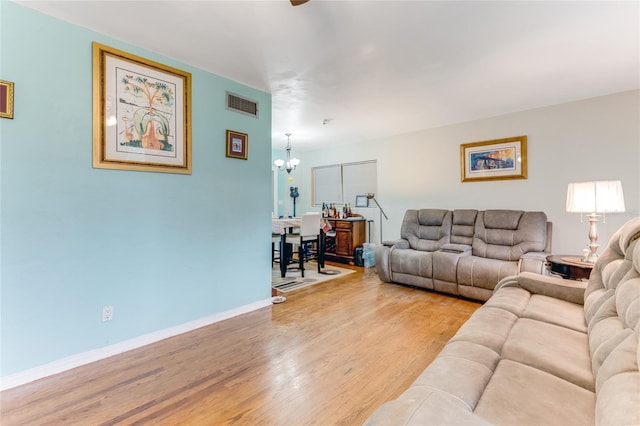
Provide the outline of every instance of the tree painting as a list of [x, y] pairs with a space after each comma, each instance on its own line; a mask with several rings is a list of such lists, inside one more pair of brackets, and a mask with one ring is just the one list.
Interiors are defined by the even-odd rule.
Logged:
[[[174, 151], [174, 137], [172, 129], [175, 129], [173, 109], [175, 105], [175, 90], [174, 85], [149, 77], [129, 71], [118, 69], [118, 130], [119, 145], [153, 150]], [[122, 125], [124, 131], [119, 131]]]

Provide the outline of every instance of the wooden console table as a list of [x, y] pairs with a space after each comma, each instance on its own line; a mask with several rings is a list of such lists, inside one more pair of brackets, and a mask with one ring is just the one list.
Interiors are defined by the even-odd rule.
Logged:
[[328, 236], [325, 254], [325, 259], [345, 263], [354, 264], [354, 252], [356, 248], [361, 247], [365, 241], [365, 231], [366, 221], [362, 217], [347, 219], [339, 219], [327, 218], [335, 234], [334, 241], [330, 241]]

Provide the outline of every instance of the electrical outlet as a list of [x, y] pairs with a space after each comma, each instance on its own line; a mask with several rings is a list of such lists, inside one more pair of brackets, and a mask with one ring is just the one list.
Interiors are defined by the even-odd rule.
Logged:
[[103, 322], [107, 321], [111, 321], [113, 318], [113, 306], [104, 306], [102, 310], [102, 320]]

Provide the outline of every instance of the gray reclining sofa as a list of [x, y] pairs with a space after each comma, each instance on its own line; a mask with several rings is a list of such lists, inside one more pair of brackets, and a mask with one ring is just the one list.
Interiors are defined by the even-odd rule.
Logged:
[[381, 280], [420, 287], [485, 301], [490, 297], [495, 286], [502, 278], [524, 271], [544, 274], [546, 257], [551, 251], [551, 225], [544, 212], [529, 212], [514, 210], [473, 210], [411, 209], [406, 212], [402, 223], [400, 240], [386, 241], [376, 248], [376, 270]]

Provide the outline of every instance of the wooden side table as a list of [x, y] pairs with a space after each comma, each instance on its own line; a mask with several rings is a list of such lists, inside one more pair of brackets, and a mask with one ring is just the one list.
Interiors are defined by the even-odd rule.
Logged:
[[582, 262], [580, 256], [570, 255], [551, 255], [546, 258], [548, 263], [548, 267], [551, 273], [557, 274], [567, 279], [584, 280], [588, 280], [594, 264]]

